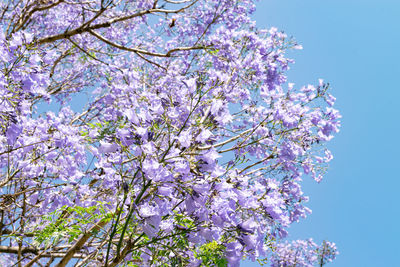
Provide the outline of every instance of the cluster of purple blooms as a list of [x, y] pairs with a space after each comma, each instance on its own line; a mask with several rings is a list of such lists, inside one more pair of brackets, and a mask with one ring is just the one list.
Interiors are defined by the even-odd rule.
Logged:
[[[299, 88], [287, 81], [285, 73], [292, 61], [285, 57], [285, 50], [302, 48], [278, 29], [260, 30], [249, 17], [256, 8], [253, 0], [147, 0], [133, 1], [99, 0], [93, 1], [73, 0], [9, 1], [0, 2], [0, 127], [0, 163], [1, 167], [0, 226], [0, 260], [29, 265], [55, 262], [62, 266], [73, 263], [77, 266], [96, 265], [115, 266], [126, 263], [148, 266], [170, 266], [172, 261], [181, 265], [200, 265], [199, 249], [214, 241], [219, 245], [229, 266], [238, 266], [243, 258], [258, 259], [267, 258], [272, 266], [303, 266], [322, 265], [333, 259], [337, 253], [334, 243], [325, 242], [319, 247], [311, 241], [284, 242], [288, 226], [311, 212], [305, 205], [308, 199], [302, 192], [300, 183], [303, 175], [309, 175], [319, 182], [332, 155], [322, 146], [338, 131], [340, 114], [333, 107], [335, 98], [328, 93], [329, 85], [320, 80], [318, 84]], [[88, 101], [81, 111], [73, 107], [77, 97]]]
[[312, 239], [307, 240], [300, 240], [294, 241], [290, 243], [286, 242], [278, 244], [275, 251], [271, 256], [271, 266], [275, 267], [288, 266], [313, 266], [316, 264], [322, 266], [327, 263], [332, 261], [338, 253], [335, 244], [328, 241], [324, 241], [321, 246], [317, 246]]

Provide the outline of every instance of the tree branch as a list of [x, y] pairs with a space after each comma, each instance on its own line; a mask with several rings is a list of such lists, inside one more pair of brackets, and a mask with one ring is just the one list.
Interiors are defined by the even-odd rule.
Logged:
[[[1, 253], [5, 253], [18, 254], [20, 249], [20, 247], [18, 246], [8, 247], [10, 246], [0, 246], [0, 251]], [[30, 253], [37, 254], [39, 250], [33, 247], [23, 247], [21, 249], [21, 253], [23, 254]]]
[[173, 13], [177, 13], [181, 12], [195, 4], [199, 0], [197, 0], [186, 6], [176, 10], [171, 10], [161, 9], [155, 8], [142, 11], [126, 16], [118, 17], [102, 23], [97, 24], [90, 26], [86, 23], [72, 30], [63, 33], [50, 36], [42, 38], [36, 41], [37, 44], [41, 44], [50, 43], [62, 39], [66, 39], [77, 34], [81, 34], [87, 32], [98, 29], [110, 27], [114, 23], [123, 21], [153, 13], [166, 13], [164, 14]]
[[238, 173], [241, 174], [247, 170], [253, 167], [266, 161], [266, 160], [274, 158], [274, 156], [275, 155], [271, 154], [269, 156], [258, 161], [246, 167]]
[[56, 266], [57, 267], [62, 267], [66, 266], [68, 262], [72, 259], [76, 251], [80, 250], [86, 242], [92, 235], [94, 231], [98, 231], [106, 225], [108, 221], [106, 219], [102, 219], [90, 228], [89, 231], [82, 235], [80, 239], [70, 248], [62, 259]]
[[100, 40], [109, 45], [117, 48], [123, 50], [136, 53], [142, 54], [159, 57], [170, 57], [172, 53], [180, 51], [184, 51], [197, 50], [208, 48], [204, 46], [190, 47], [180, 47], [169, 50], [167, 53], [162, 53], [152, 52], [136, 48], [129, 48], [124, 46], [113, 42], [106, 38], [91, 30], [88, 32]]

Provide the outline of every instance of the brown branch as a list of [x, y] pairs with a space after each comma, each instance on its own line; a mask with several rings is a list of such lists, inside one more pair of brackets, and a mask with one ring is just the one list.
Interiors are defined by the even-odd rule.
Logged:
[[[20, 249], [19, 246], [10, 247], [8, 246], [0, 246], [0, 251], [1, 253], [5, 253], [18, 254]], [[23, 254], [30, 253], [37, 254], [39, 250], [33, 247], [23, 247], [21, 249], [21, 253]]]
[[247, 134], [253, 130], [253, 128], [249, 128], [251, 129], [248, 129], [239, 134], [228, 139], [219, 143], [212, 145], [205, 146], [199, 147], [196, 148], [199, 150], [207, 150], [209, 149], [218, 147], [223, 146], [236, 140], [242, 137]]
[[197, 50], [205, 49], [208, 47], [204, 46], [186, 47], [180, 47], [169, 50], [167, 53], [162, 53], [152, 52], [136, 48], [129, 48], [119, 44], [115, 43], [104, 37], [91, 30], [88, 32], [100, 40], [111, 46], [115, 47], [119, 49], [131, 52], [148, 55], [150, 56], [163, 57], [170, 57], [172, 53], [180, 51], [184, 51]]
[[128, 242], [128, 243], [121, 252], [121, 254], [116, 256], [109, 266], [112, 267], [116, 266], [117, 265], [123, 260], [133, 247], [134, 244], [130, 242]]
[[19, 169], [15, 171], [10, 175], [7, 175], [7, 178], [3, 179], [5, 180], [0, 182], [0, 187], [1, 187], [5, 186], [8, 182], [12, 180], [17, 173], [19, 173], [20, 169]]
[[266, 160], [273, 159], [275, 157], [274, 154], [270, 154], [269, 156], [258, 161], [246, 167], [238, 173], [241, 174], [247, 170], [253, 167], [266, 161]]
[[63, 0], [58, 0], [60, 1], [44, 6], [38, 6], [34, 8], [25, 15], [27, 16], [23, 16], [26, 14], [22, 14], [22, 16], [19, 20], [18, 26], [12, 30], [14, 31], [12, 32], [16, 32], [21, 29], [32, 16], [35, 12], [39, 11], [43, 11], [51, 8], [58, 5], [63, 2], [65, 1]]
[[42, 38], [36, 41], [37, 44], [43, 44], [53, 42], [62, 39], [66, 39], [77, 34], [80, 34], [98, 29], [110, 27], [114, 23], [128, 20], [137, 17], [143, 16], [147, 14], [158, 13], [163, 13], [167, 14], [172, 13], [179, 13], [190, 7], [195, 4], [198, 0], [193, 1], [193, 2], [186, 6], [176, 10], [170, 10], [154, 8], [146, 10], [141, 11], [127, 16], [118, 17], [102, 23], [97, 24], [90, 26], [86, 23], [72, 30], [63, 33], [50, 36]]
[[75, 252], [76, 252], [81, 249], [88, 239], [92, 236], [93, 232], [97, 231], [104, 227], [107, 224], [108, 220], [104, 219], [102, 219], [90, 228], [89, 231], [82, 235], [78, 241], [67, 251], [65, 255], [61, 260], [56, 266], [57, 267], [62, 267], [66, 266], [69, 261], [74, 257]]
[[109, 66], [109, 64], [93, 56], [83, 48], [81, 47], [75, 42], [70, 38], [67, 39], [81, 51], [91, 58], [104, 64], [108, 66]]
[[[67, 252], [47, 252], [41, 251], [33, 247], [22, 247], [21, 252], [22, 254], [26, 254], [31, 253], [36, 255], [40, 258], [49, 258], [53, 257], [58, 258], [65, 257], [66, 253]], [[0, 246], [0, 253], [18, 254], [19, 248], [18, 246], [11, 247], [5, 246]], [[71, 257], [74, 258], [80, 258], [82, 259], [87, 257], [87, 255], [83, 253], [76, 253]], [[30, 261], [26, 266], [31, 266], [31, 265]], [[37, 258], [36, 256], [31, 262], [35, 259], [36, 262]]]
[[130, 19], [136, 17], [143, 16], [143, 15], [151, 13], [151, 11], [149, 10], [145, 10], [128, 16], [116, 18], [108, 21], [90, 26], [85, 25], [85, 24], [78, 27], [72, 30], [59, 34], [42, 38], [36, 41], [37, 44], [43, 44], [53, 42], [62, 39], [66, 39], [77, 34], [79, 34], [93, 30], [97, 29], [110, 27], [113, 23]]
[[41, 252], [29, 262], [23, 267], [30, 267], [41, 258], [44, 253], [45, 255], [45, 250]]
[[162, 70], [167, 71], [167, 68], [164, 67], [155, 62], [148, 59], [141, 54], [140, 53], [136, 53], [138, 56], [147, 62], [156, 66], [159, 68], [164, 69]]

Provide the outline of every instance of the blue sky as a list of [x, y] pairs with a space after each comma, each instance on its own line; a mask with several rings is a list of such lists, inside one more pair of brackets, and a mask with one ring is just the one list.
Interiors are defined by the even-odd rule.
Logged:
[[[400, 90], [399, 86], [400, 70], [400, 1], [391, 0], [261, 0], [255, 16], [258, 26], [263, 28], [275, 26], [284, 31], [290, 36], [294, 36], [305, 49], [289, 54], [297, 61], [288, 73], [288, 79], [299, 86], [310, 83], [316, 83], [318, 78], [322, 78], [331, 84], [332, 94], [337, 98], [336, 107], [343, 115], [341, 132], [328, 144], [335, 157], [325, 178], [319, 185], [310, 179], [304, 180], [304, 190], [310, 197], [309, 207], [313, 210], [313, 215], [290, 228], [291, 238], [302, 239], [312, 237], [319, 242], [326, 238], [336, 243], [340, 251], [337, 260], [327, 266], [336, 267], [400, 266], [398, 255], [400, 247], [400, 200], [400, 176], [398, 170], [400, 166], [400, 143], [399, 139], [400, 121]], [[259, 266], [257, 263], [243, 262], [242, 267]]]

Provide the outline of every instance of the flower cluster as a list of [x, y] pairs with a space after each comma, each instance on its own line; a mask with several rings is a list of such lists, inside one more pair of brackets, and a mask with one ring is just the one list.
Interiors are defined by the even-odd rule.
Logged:
[[307, 240], [297, 240], [290, 243], [287, 242], [278, 244], [275, 252], [271, 256], [271, 266], [277, 267], [284, 266], [313, 266], [317, 265], [321, 266], [335, 259], [338, 254], [335, 244], [328, 241], [324, 241], [321, 246], [317, 246], [312, 239]]

